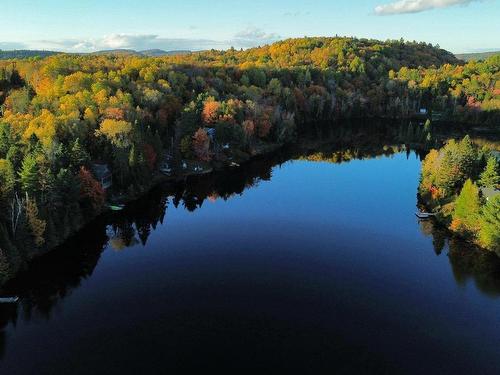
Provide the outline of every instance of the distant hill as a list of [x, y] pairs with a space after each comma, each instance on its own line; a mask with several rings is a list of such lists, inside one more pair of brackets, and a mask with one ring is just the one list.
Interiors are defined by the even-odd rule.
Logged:
[[138, 51], [131, 49], [115, 49], [113, 50], [106, 50], [98, 51], [91, 54], [99, 55], [108, 54], [117, 55], [121, 55], [130, 56], [128, 55], [137, 56], [158, 57], [165, 56], [169, 56], [185, 54], [189, 54], [191, 52], [187, 50], [167, 51], [159, 49], [153, 49]]
[[0, 50], [0, 60], [13, 59], [18, 59], [36, 57], [41, 57], [41, 58], [53, 55], [60, 53], [55, 51], [33, 50], [14, 50], [6, 51]]
[[[182, 55], [188, 61], [206, 61], [237, 64], [250, 61], [280, 66], [299, 66], [314, 65], [323, 67], [327, 65], [333, 66], [342, 65], [346, 59], [350, 59], [354, 54], [366, 62], [373, 62], [378, 60], [378, 70], [381, 64], [385, 65], [396, 71], [405, 66], [410, 68], [435, 66], [439, 66], [445, 63], [456, 64], [461, 62], [456, 56], [449, 52], [426, 43], [406, 42], [399, 40], [395, 40], [383, 42], [371, 39], [361, 39], [341, 37], [315, 37], [313, 38], [300, 38], [283, 40], [272, 44], [240, 51], [232, 49], [225, 51], [203, 51], [193, 52], [186, 50], [180, 50], [168, 51], [160, 49], [151, 49], [138, 51], [133, 49], [116, 49], [104, 50], [88, 53], [72, 53], [78, 55], [107, 55], [149, 57], [164, 57]], [[64, 52], [28, 50], [0, 51], [0, 59], [8, 59], [36, 57], [45, 57]], [[467, 55], [457, 55], [460, 59], [477, 58], [484, 58], [488, 54], [471, 54]], [[361, 62], [355, 61], [353, 66]]]
[[135, 55], [139, 56], [142, 55], [142, 54], [134, 50], [130, 49], [114, 49], [110, 50], [103, 50], [90, 53], [90, 54], [95, 55], [126, 55], [124, 56]]
[[427, 43], [421, 42], [406, 42], [402, 40], [395, 40], [381, 41], [373, 39], [360, 39], [349, 37], [306, 37], [282, 40], [271, 44], [244, 50], [231, 49], [224, 51], [211, 50], [192, 53], [183, 57], [183, 62], [230, 65], [240, 65], [246, 63], [255, 63], [273, 68], [278, 67], [319, 67], [323, 69], [327, 67], [332, 67], [355, 71], [364, 71], [373, 76], [378, 76], [383, 69], [398, 71], [403, 67], [412, 68], [438, 66], [445, 64], [460, 64], [461, 60], [457, 59], [452, 53]]
[[159, 49], [149, 49], [151, 50], [147, 50], [139, 51], [139, 53], [145, 56], [153, 57], [166, 56], [180, 55], [192, 53], [188, 50], [181, 50], [167, 51]]
[[[142, 56], [153, 57], [170, 56], [188, 54], [192, 52], [188, 50], [183, 50], [167, 51], [159, 49], [154, 49], [139, 51], [131, 49], [115, 49], [111, 50], [103, 50], [90, 53], [92, 55], [108, 55], [135, 56]], [[66, 53], [65, 52], [34, 50], [12, 50], [6, 51], [0, 50], [0, 60], [16, 59], [20, 59], [38, 57], [43, 58], [54, 55]], [[83, 55], [88, 53], [80, 53]]]
[[479, 53], [457, 54], [455, 56], [459, 59], [466, 61], [477, 60], [483, 60], [495, 55], [500, 54], [500, 50], [498, 51], [487, 52]]

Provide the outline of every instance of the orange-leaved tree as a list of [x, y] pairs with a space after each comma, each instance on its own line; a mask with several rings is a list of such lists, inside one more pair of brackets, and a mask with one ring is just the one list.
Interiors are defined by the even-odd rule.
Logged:
[[208, 124], [212, 124], [216, 122], [218, 120], [219, 116], [219, 111], [221, 104], [218, 102], [214, 100], [209, 100], [204, 103], [204, 105], [202, 113], [202, 119], [204, 123]]

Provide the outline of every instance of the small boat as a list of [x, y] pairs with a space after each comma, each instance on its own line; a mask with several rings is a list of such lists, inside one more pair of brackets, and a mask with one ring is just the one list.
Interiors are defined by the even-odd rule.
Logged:
[[118, 204], [120, 205], [109, 205], [108, 207], [113, 211], [120, 211], [124, 209], [124, 205], [122, 204]]
[[240, 164], [239, 164], [235, 162], [231, 162], [230, 165], [230, 167], [240, 167]]
[[414, 214], [420, 219], [427, 219], [436, 215], [434, 213], [418, 212]]
[[14, 303], [18, 302], [19, 298], [19, 297], [15, 296], [17, 297], [0, 297], [0, 303]]

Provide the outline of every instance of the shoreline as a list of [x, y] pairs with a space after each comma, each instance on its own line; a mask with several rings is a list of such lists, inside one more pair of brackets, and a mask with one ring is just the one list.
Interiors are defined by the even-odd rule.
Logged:
[[[210, 168], [195, 172], [193, 170], [175, 174], [168, 176], [164, 174], [157, 169], [152, 173], [150, 184], [142, 190], [133, 194], [127, 194], [123, 196], [119, 203], [126, 205], [137, 201], [162, 184], [174, 184], [186, 183], [193, 179], [210, 176], [216, 173], [226, 171], [231, 174], [231, 170], [235, 171], [240, 169], [250, 162], [267, 157], [276, 153], [288, 146], [293, 145], [304, 151], [311, 152], [315, 149], [332, 142], [332, 139], [317, 139], [313, 140], [306, 137], [302, 142], [296, 142], [285, 144], [270, 143], [259, 149], [259, 152], [252, 154], [246, 154], [249, 156], [240, 159], [222, 162], [214, 162], [210, 163]], [[78, 228], [70, 233], [60, 242], [53, 246], [45, 248], [42, 251], [28, 255], [17, 264], [9, 272], [7, 276], [4, 280], [0, 280], [0, 287], [4, 285], [14, 278], [21, 272], [26, 269], [28, 264], [34, 260], [44, 256], [62, 246], [69, 239], [82, 231], [94, 222], [106, 215], [111, 215], [115, 212], [110, 208], [111, 202], [108, 200], [100, 211], [87, 220]], [[484, 248], [452, 231], [436, 216], [433, 220], [441, 227], [446, 230], [451, 237], [456, 237], [481, 250], [489, 252], [495, 252]], [[430, 207], [421, 200], [420, 202], [424, 207], [429, 208]], [[461, 127], [467, 127], [467, 124], [455, 124]], [[334, 121], [333, 124], [338, 124], [344, 121]], [[405, 121], [406, 119], [393, 120], [396, 121]], [[365, 118], [364, 120], [374, 120], [371, 118]], [[178, 172], [183, 170], [181, 168], [175, 171]], [[185, 162], [197, 162], [189, 160]], [[418, 144], [414, 144], [415, 148]]]
[[426, 212], [433, 212], [434, 214], [431, 218], [427, 219], [432, 221], [434, 225], [438, 225], [439, 229], [444, 230], [447, 234], [449, 238], [456, 238], [477, 250], [497, 255], [500, 259], [500, 255], [494, 250], [486, 248], [480, 245], [466, 236], [463, 236], [456, 232], [450, 229], [445, 220], [441, 212], [434, 213], [431, 206], [426, 201], [425, 203], [420, 197], [417, 207], [424, 207], [426, 210]]
[[[175, 174], [168, 176], [162, 173], [159, 170], [155, 170], [151, 178], [151, 183], [143, 190], [132, 195], [124, 196], [120, 203], [126, 205], [136, 202], [147, 195], [154, 189], [164, 184], [174, 184], [187, 183], [189, 179], [208, 177], [220, 172], [234, 170], [238, 170], [251, 162], [276, 153], [283, 149], [287, 145], [283, 144], [268, 144], [261, 152], [251, 155], [244, 160], [239, 160], [236, 165], [221, 164], [211, 167], [210, 169], [199, 172], [192, 171], [180, 174]], [[93, 223], [107, 215], [111, 215], [115, 212], [110, 207], [110, 203], [108, 200], [102, 209], [86, 221], [78, 228], [70, 233], [59, 243], [52, 247], [46, 248], [39, 252], [31, 255], [18, 264], [14, 269], [10, 271], [6, 278], [0, 281], [0, 289], [28, 268], [29, 264], [33, 261], [49, 254], [61, 247], [66, 242], [83, 231]]]

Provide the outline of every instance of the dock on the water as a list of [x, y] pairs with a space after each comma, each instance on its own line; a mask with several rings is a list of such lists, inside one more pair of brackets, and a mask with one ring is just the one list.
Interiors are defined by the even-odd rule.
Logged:
[[420, 219], [427, 219], [434, 216], [436, 215], [434, 213], [420, 212], [416, 212], [415, 215]]
[[0, 304], [3, 303], [14, 303], [18, 302], [19, 298], [19, 297], [15, 296], [17, 297], [0, 297]]

